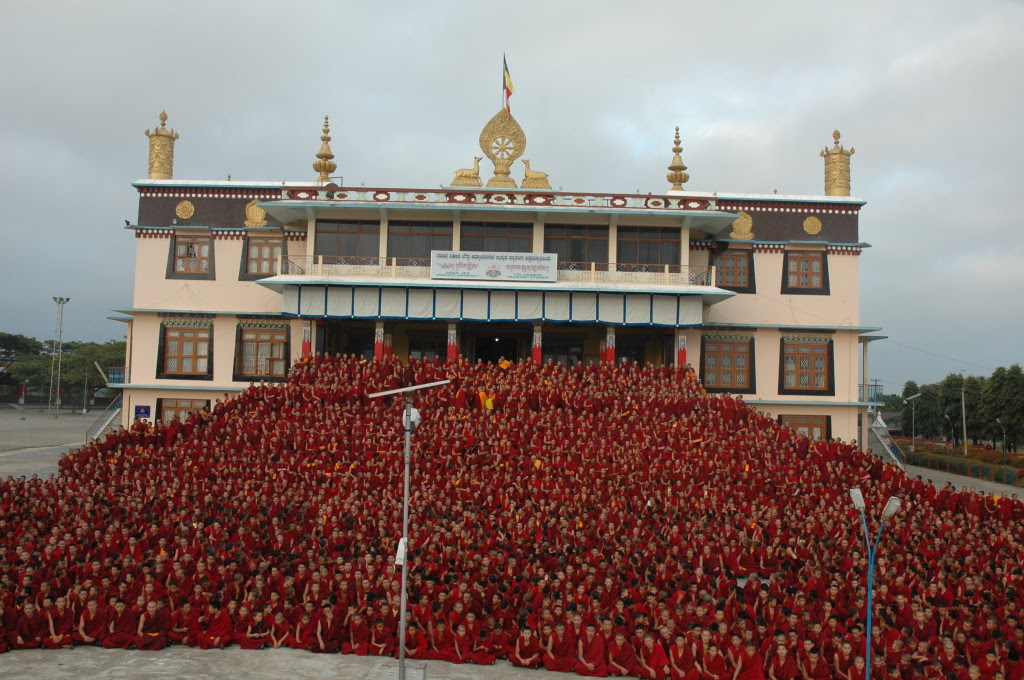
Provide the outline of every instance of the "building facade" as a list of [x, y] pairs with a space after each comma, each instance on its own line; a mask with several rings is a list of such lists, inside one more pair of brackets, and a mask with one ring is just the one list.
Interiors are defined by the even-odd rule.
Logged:
[[[137, 244], [133, 307], [122, 312], [129, 331], [123, 382], [125, 424], [137, 415], [166, 421], [258, 381], [283, 381], [291, 364], [310, 352], [350, 353], [366, 357], [500, 359], [575, 362], [626, 361], [693, 365], [708, 391], [732, 393], [812, 435], [864, 441], [859, 424], [867, 408], [867, 347], [876, 329], [861, 326], [859, 305], [859, 212], [864, 202], [849, 196], [850, 154], [838, 141], [823, 151], [827, 191], [821, 197], [687, 192], [678, 129], [664, 194], [552, 192], [546, 174], [526, 167], [521, 182], [512, 179], [513, 165], [525, 150], [526, 136], [505, 108], [486, 125], [479, 139], [482, 155], [439, 190], [336, 186], [327, 118], [313, 168], [319, 176], [311, 182], [192, 181], [172, 178], [175, 132], [162, 126], [150, 133], [150, 178], [134, 183], [139, 193], [138, 223], [129, 225]], [[495, 174], [484, 183], [480, 166], [486, 156]]]

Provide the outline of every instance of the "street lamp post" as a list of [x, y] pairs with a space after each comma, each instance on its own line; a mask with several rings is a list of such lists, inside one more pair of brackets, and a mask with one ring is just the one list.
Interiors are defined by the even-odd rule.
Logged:
[[918, 393], [909, 397], [903, 401], [904, 405], [909, 403], [912, 407], [912, 438], [911, 451], [916, 453], [916, 405], [913, 401], [922, 396], [922, 393]]
[[[57, 305], [57, 324], [53, 352], [51, 356], [51, 372], [50, 389], [48, 399], [48, 408], [55, 406], [54, 419], [58, 418], [61, 404], [61, 387], [60, 383], [61, 377], [63, 310], [64, 306], [71, 298], [54, 296], [53, 300]], [[54, 359], [56, 359], [56, 372], [54, 372]], [[54, 402], [54, 393], [56, 397]]]
[[994, 420], [1001, 426], [1003, 438], [1002, 445], [1002, 463], [1005, 467], [1007, 459], [1006, 438], [1006, 430], [1004, 425], [998, 417]]
[[396, 394], [405, 394], [405, 408], [402, 421], [404, 432], [404, 476], [403, 499], [403, 519], [402, 534], [396, 553], [396, 562], [401, 568], [401, 589], [400, 602], [398, 674], [399, 680], [406, 680], [405, 659], [405, 637], [406, 623], [408, 566], [407, 553], [409, 526], [410, 484], [411, 444], [412, 433], [421, 421], [419, 411], [412, 406], [412, 394], [416, 391], [448, 384], [450, 380], [445, 380], [370, 394], [369, 399]]
[[873, 582], [875, 561], [880, 540], [887, 520], [897, 513], [901, 505], [901, 500], [894, 496], [890, 497], [883, 509], [879, 526], [874, 542], [871, 541], [866, 515], [866, 504], [861, 490], [855, 487], [849, 490], [851, 500], [861, 516], [864, 539], [868, 555], [867, 588], [866, 639], [865, 680], [871, 680], [872, 654], [871, 644], [873, 605]]

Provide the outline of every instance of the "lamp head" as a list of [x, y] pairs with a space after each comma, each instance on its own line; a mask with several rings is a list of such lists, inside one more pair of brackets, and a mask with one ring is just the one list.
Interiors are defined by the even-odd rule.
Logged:
[[882, 512], [882, 517], [885, 521], [890, 518], [898, 512], [901, 506], [901, 500], [893, 495], [887, 502]]
[[403, 426], [405, 429], [415, 431], [419, 424], [421, 419], [418, 409], [411, 407], [403, 411]]
[[859, 488], [855, 487], [849, 490], [849, 494], [856, 509], [860, 511], [864, 511], [866, 507], [865, 501], [862, 492]]

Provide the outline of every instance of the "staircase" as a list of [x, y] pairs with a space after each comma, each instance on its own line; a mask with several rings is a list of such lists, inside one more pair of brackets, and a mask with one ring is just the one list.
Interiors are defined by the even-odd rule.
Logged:
[[868, 413], [868, 417], [873, 417], [868, 433], [868, 448], [884, 459], [889, 459], [901, 468], [905, 470], [906, 458], [889, 433], [887, 426], [882, 418], [880, 413], [876, 411], [873, 415]]
[[86, 442], [91, 441], [99, 438], [108, 431], [119, 418], [122, 410], [123, 400], [123, 394], [119, 394], [115, 400], [104, 410], [93, 424], [87, 431], [86, 436]]

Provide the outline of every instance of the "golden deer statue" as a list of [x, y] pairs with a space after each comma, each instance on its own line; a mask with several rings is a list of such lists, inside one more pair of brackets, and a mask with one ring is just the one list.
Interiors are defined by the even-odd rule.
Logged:
[[548, 174], [540, 171], [533, 171], [530, 167], [530, 161], [525, 159], [521, 162], [525, 165], [525, 171], [524, 178], [521, 185], [522, 188], [551, 190], [551, 187], [548, 180]]
[[474, 163], [472, 168], [457, 169], [453, 180], [451, 186], [481, 187], [482, 183], [479, 176], [479, 164], [483, 157], [474, 157]]

